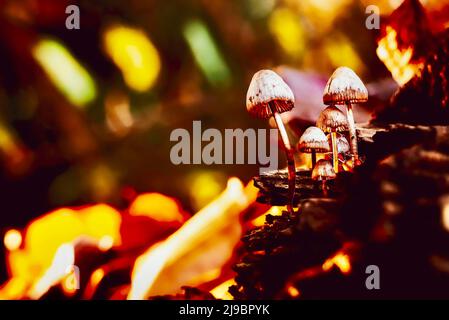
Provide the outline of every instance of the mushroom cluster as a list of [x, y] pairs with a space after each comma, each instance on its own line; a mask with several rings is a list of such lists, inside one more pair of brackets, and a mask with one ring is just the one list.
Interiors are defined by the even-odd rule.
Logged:
[[368, 93], [367, 89], [361, 80], [354, 71], [346, 67], [339, 67], [334, 72], [328, 81], [324, 90], [323, 99], [324, 104], [329, 105], [346, 105], [351, 150], [354, 166], [359, 165], [360, 161], [358, 155], [357, 139], [354, 118], [352, 108], [352, 104], [363, 103], [368, 100]]
[[[307, 128], [301, 137], [296, 148], [299, 152], [311, 154], [312, 174], [312, 180], [322, 181], [323, 193], [327, 195], [326, 180], [335, 179], [340, 169], [340, 155], [350, 154], [352, 158], [352, 166], [361, 165], [358, 154], [357, 139], [354, 119], [352, 108], [353, 104], [366, 102], [368, 98], [368, 91], [358, 76], [350, 69], [346, 67], [341, 67], [336, 69], [326, 84], [323, 95], [323, 101], [326, 106], [319, 116], [315, 126]], [[296, 170], [294, 155], [294, 151], [292, 147], [280, 114], [291, 110], [294, 106], [294, 96], [291, 89], [278, 74], [270, 70], [262, 70], [254, 74], [248, 90], [246, 102], [247, 110], [252, 116], [265, 119], [273, 117], [279, 132], [287, 157], [289, 189], [289, 211], [293, 212], [293, 201], [295, 192]], [[346, 116], [337, 106], [346, 105]], [[317, 154], [324, 154], [325, 157], [317, 162]], [[349, 143], [344, 135], [349, 131]], [[342, 156], [341, 161], [345, 160], [346, 156]]]
[[[339, 169], [338, 160], [338, 154], [350, 152], [353, 161], [353, 165], [356, 166], [360, 164], [358, 153], [357, 140], [354, 118], [352, 108], [353, 103], [362, 103], [368, 101], [368, 92], [362, 81], [350, 68], [344, 67], [338, 67], [329, 79], [325, 87], [323, 95], [323, 102], [327, 106], [321, 113], [317, 121], [316, 126], [321, 129], [324, 133], [328, 133], [332, 154], [334, 172], [338, 173]], [[346, 115], [335, 106], [346, 105]], [[343, 134], [349, 130], [349, 144]], [[309, 133], [307, 129], [302, 136], [307, 137]], [[304, 152], [300, 149], [299, 151]]]

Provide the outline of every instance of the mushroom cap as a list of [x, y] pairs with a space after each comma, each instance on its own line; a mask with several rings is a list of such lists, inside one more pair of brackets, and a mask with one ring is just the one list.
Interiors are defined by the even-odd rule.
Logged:
[[254, 74], [247, 92], [246, 103], [247, 110], [250, 114], [255, 117], [267, 119], [272, 116], [270, 105], [279, 113], [290, 111], [294, 106], [294, 96], [290, 88], [278, 74], [271, 70], [261, 70]]
[[362, 103], [368, 101], [368, 93], [367, 89], [361, 80], [354, 71], [347, 67], [338, 67], [329, 79], [325, 87], [323, 95], [323, 102], [327, 105], [353, 103]]
[[[337, 140], [336, 138], [337, 148], [337, 152], [340, 153], [346, 153], [350, 151], [350, 147], [349, 143], [345, 137], [341, 134], [337, 134]], [[328, 143], [330, 146], [331, 144], [331, 135], [329, 134], [327, 135]]]
[[321, 181], [322, 180], [329, 180], [334, 179], [336, 178], [336, 174], [333, 168], [332, 164], [329, 160], [321, 159], [316, 164], [312, 172], [312, 179]]
[[329, 143], [323, 131], [317, 127], [313, 126], [307, 128], [303, 134], [300, 138], [297, 148], [300, 152], [307, 153], [312, 153], [312, 151], [319, 153], [324, 153], [330, 151]]
[[316, 126], [318, 127], [326, 133], [334, 131], [336, 132], [347, 131], [348, 129], [348, 124], [347, 119], [343, 112], [338, 109], [337, 107], [333, 106], [329, 106], [324, 109], [321, 113], [317, 121]]

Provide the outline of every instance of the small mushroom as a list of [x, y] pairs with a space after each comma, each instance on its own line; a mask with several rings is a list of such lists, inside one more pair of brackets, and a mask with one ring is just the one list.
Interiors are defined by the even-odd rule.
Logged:
[[331, 141], [333, 157], [333, 165], [335, 173], [338, 173], [338, 159], [337, 140], [336, 136], [337, 132], [342, 132], [348, 130], [348, 125], [347, 120], [344, 114], [337, 107], [333, 106], [329, 106], [322, 111], [317, 121], [317, 127], [318, 127], [325, 132], [331, 134]]
[[316, 153], [325, 153], [330, 151], [330, 146], [325, 134], [320, 128], [313, 126], [307, 128], [300, 138], [297, 148], [300, 152], [307, 153], [311, 153], [312, 163], [312, 170], [315, 166], [316, 162]]
[[266, 119], [273, 117], [278, 128], [286, 153], [288, 168], [289, 194], [290, 203], [288, 206], [289, 211], [293, 214], [293, 202], [295, 191], [295, 187], [296, 171], [294, 159], [294, 152], [292, 148], [284, 125], [280, 114], [284, 112], [289, 111], [294, 107], [294, 96], [289, 86], [283, 80], [280, 76], [273, 71], [269, 70], [260, 70], [253, 76], [247, 92], [246, 103], [247, 111], [254, 117]]
[[321, 181], [322, 185], [323, 194], [327, 197], [328, 193], [327, 192], [326, 180], [331, 180], [336, 178], [336, 174], [330, 161], [324, 159], [320, 159], [316, 164], [312, 172], [312, 179], [315, 181]]
[[[345, 136], [341, 134], [337, 134], [336, 141], [337, 146], [337, 150], [338, 154], [342, 154], [346, 153], [350, 151], [350, 145]], [[330, 147], [331, 145], [332, 147], [331, 135], [332, 134], [329, 134], [326, 136]]]
[[360, 163], [358, 153], [356, 130], [352, 108], [352, 104], [357, 103], [365, 103], [368, 99], [368, 92], [364, 84], [354, 71], [346, 67], [339, 67], [334, 72], [328, 81], [325, 88], [323, 96], [323, 100], [326, 105], [346, 105], [352, 156], [354, 165], [358, 165]]

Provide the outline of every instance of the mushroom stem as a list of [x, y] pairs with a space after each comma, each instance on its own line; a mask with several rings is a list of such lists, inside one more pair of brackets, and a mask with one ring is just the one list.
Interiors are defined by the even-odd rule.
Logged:
[[313, 148], [312, 150], [311, 155], [312, 166], [312, 170], [315, 166], [316, 164], [316, 152]]
[[347, 102], [346, 106], [347, 108], [347, 114], [349, 130], [350, 140], [351, 152], [352, 154], [353, 166], [357, 165], [359, 161], [358, 156], [358, 151], [357, 140], [355, 124], [351, 103]]
[[338, 160], [337, 141], [337, 139], [336, 132], [334, 131], [331, 132], [331, 136], [333, 159], [333, 166], [335, 173], [338, 173], [338, 169], [339, 165]]
[[289, 197], [289, 203], [287, 206], [289, 212], [293, 214], [294, 213], [293, 208], [293, 201], [295, 193], [295, 187], [296, 171], [293, 150], [290, 143], [286, 130], [281, 117], [272, 104], [270, 102], [270, 108], [276, 124], [284, 146], [286, 151], [287, 162], [288, 170]]
[[326, 179], [322, 179], [322, 189], [324, 197], [328, 197], [328, 192], [326, 183]]

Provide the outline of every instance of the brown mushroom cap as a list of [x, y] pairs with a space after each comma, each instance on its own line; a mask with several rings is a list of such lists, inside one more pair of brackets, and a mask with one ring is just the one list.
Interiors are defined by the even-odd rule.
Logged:
[[353, 103], [362, 103], [368, 101], [368, 92], [364, 84], [354, 71], [347, 67], [339, 67], [334, 72], [327, 82], [323, 95], [323, 100], [326, 105]]
[[252, 116], [266, 119], [271, 117], [272, 113], [269, 105], [270, 101], [277, 112], [282, 113], [291, 110], [294, 106], [294, 96], [290, 88], [283, 80], [280, 76], [273, 71], [269, 70], [261, 70], [254, 74], [247, 92], [246, 105], [248, 111]]
[[[337, 134], [337, 140], [336, 138], [337, 148], [337, 152], [340, 153], [346, 153], [350, 151], [350, 147], [349, 143], [345, 137], [341, 134]], [[329, 133], [327, 136], [328, 144], [331, 145], [331, 136]]]
[[322, 111], [317, 121], [316, 126], [318, 127], [326, 133], [334, 131], [338, 132], [347, 131], [348, 129], [348, 124], [347, 119], [343, 112], [340, 111], [337, 107], [333, 106], [329, 106]]
[[327, 139], [323, 131], [317, 127], [313, 126], [307, 128], [301, 137], [297, 146], [297, 148], [300, 152], [307, 153], [312, 153], [312, 151], [319, 153], [324, 153], [330, 151], [330, 147]]
[[332, 164], [329, 160], [321, 159], [316, 164], [312, 172], [312, 179], [321, 181], [322, 180], [329, 180], [334, 179], [336, 178], [336, 174], [333, 168]]

